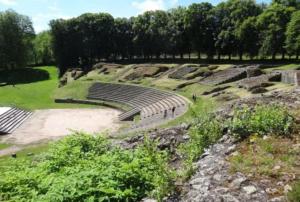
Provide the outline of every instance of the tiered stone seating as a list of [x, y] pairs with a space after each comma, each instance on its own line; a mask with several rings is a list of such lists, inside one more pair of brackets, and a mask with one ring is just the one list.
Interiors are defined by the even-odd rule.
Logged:
[[[145, 122], [151, 118], [152, 119], [158, 120], [162, 118], [166, 118], [166, 113], [170, 116], [175, 116], [175, 112], [180, 108], [186, 108], [186, 100], [183, 98], [170, 92], [160, 91], [156, 89], [132, 85], [117, 84], [105, 83], [95, 83], [89, 90], [87, 99], [93, 99], [107, 101], [111, 101], [121, 103], [129, 106], [133, 109], [123, 113], [119, 117], [120, 121], [132, 119], [136, 115], [140, 113], [142, 121]], [[171, 111], [175, 109], [174, 113]]]
[[217, 72], [210, 76], [205, 78], [206, 79], [201, 80], [201, 83], [212, 85], [218, 85], [226, 83], [228, 83], [243, 79], [247, 77], [247, 69], [245, 68], [240, 68], [236, 67], [238, 68], [231, 68]]
[[16, 108], [11, 108], [11, 109], [0, 115], [0, 134], [6, 134], [11, 133], [15, 130], [27, 119], [31, 116], [32, 112]]

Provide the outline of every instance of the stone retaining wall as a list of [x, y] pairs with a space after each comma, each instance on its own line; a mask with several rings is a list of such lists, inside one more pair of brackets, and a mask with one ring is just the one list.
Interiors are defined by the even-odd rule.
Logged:
[[294, 84], [298, 86], [300, 83], [300, 70], [289, 70], [285, 71], [280, 71], [281, 75], [282, 75], [281, 78], [282, 82], [285, 83], [290, 84]]

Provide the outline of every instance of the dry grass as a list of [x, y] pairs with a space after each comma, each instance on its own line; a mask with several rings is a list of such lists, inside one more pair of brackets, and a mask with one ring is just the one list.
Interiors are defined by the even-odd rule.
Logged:
[[271, 136], [265, 139], [258, 137], [254, 135], [247, 140], [241, 143], [238, 148], [238, 151], [231, 156], [229, 160], [231, 164], [231, 172], [240, 172], [244, 173], [252, 179], [256, 181], [265, 180], [269, 181], [268, 187], [275, 189], [277, 193], [273, 193], [270, 195], [279, 195], [283, 194], [283, 186], [277, 183], [282, 182], [285, 184], [291, 184], [300, 177], [300, 144], [299, 133], [292, 138], [284, 138]]

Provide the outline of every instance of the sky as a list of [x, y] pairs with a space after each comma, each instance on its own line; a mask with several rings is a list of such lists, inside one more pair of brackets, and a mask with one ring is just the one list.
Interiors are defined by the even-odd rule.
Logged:
[[[12, 9], [21, 14], [29, 16], [32, 20], [36, 33], [49, 29], [49, 21], [53, 19], [61, 18], [66, 19], [78, 16], [84, 13], [90, 12], [91, 13], [105, 12], [109, 13], [115, 17], [128, 17], [135, 16], [146, 11], [151, 10], [166, 10], [174, 7], [181, 6], [187, 6], [193, 3], [199, 3], [205, 1], [209, 2], [215, 5], [223, 0], [0, 0], [0, 12], [8, 9]], [[271, 1], [269, 0], [257, 0], [258, 3]]]

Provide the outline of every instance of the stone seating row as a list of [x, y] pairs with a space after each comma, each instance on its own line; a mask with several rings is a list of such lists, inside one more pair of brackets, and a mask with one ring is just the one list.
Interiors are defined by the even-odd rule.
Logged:
[[31, 116], [32, 112], [16, 108], [11, 108], [11, 109], [0, 115], [0, 134], [7, 134], [11, 133], [16, 129], [27, 119]]
[[177, 107], [181, 107], [186, 105], [186, 101], [181, 97], [169, 92], [161, 91], [156, 89], [138, 86], [132, 85], [119, 84], [105, 83], [95, 83], [90, 87], [87, 98], [92, 99], [117, 102], [122, 104], [129, 105], [132, 109], [121, 114], [119, 117], [120, 120], [127, 120], [132, 118], [136, 115], [140, 113], [141, 115], [141, 119], [146, 119], [155, 115], [159, 114], [161, 116], [171, 110], [175, 110]]

